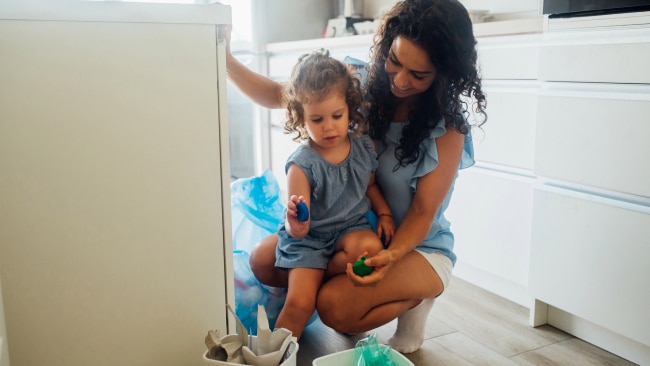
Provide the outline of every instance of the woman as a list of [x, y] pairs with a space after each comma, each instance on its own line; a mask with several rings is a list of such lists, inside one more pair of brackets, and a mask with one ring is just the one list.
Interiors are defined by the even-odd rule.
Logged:
[[[364, 263], [374, 268], [372, 274], [362, 278], [353, 275], [348, 263], [348, 276], [338, 275], [324, 282], [318, 293], [317, 309], [322, 322], [340, 332], [355, 333], [371, 330], [398, 318], [397, 331], [387, 343], [402, 353], [414, 352], [422, 345], [426, 319], [436, 297], [440, 295], [448, 284], [456, 258], [453, 249], [454, 242], [449, 223], [443, 214], [449, 203], [458, 170], [473, 165], [473, 155], [468, 118], [470, 109], [485, 122], [485, 100], [477, 70], [476, 42], [467, 10], [456, 0], [405, 0], [397, 3], [386, 15], [376, 35], [365, 89], [370, 136], [375, 140], [379, 162], [376, 178], [390, 207], [397, 229], [386, 249], [367, 259]], [[260, 75], [251, 72], [229, 55], [227, 65], [229, 79], [258, 104], [271, 108], [283, 107], [281, 85]], [[277, 236], [266, 237], [251, 254], [251, 267], [260, 281], [273, 286], [287, 286], [286, 273], [274, 267]]]

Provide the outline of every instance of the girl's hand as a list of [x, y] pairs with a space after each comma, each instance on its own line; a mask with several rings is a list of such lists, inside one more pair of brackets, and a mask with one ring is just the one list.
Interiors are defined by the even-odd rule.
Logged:
[[309, 229], [310, 221], [309, 219], [302, 221], [299, 219], [297, 206], [301, 203], [305, 202], [303, 196], [292, 195], [287, 203], [286, 218], [286, 228], [288, 232], [292, 237], [296, 238], [300, 238], [304, 237], [307, 233]]
[[398, 259], [396, 255], [390, 250], [386, 249], [381, 251], [374, 256], [365, 260], [364, 264], [373, 268], [373, 270], [369, 275], [362, 277], [355, 274], [353, 270], [352, 263], [348, 263], [347, 266], [346, 273], [355, 286], [363, 287], [374, 286], [383, 279], [389, 269]]
[[377, 234], [383, 243], [384, 247], [388, 247], [394, 235], [396, 228], [392, 216], [385, 215], [381, 215], [378, 219], [377, 224]]
[[302, 202], [304, 202], [304, 198], [305, 197], [301, 196], [292, 195], [289, 199], [288, 203], [287, 204], [287, 212], [286, 210], [287, 219], [291, 219], [296, 221], [294, 222], [298, 222], [298, 210], [297, 206]]

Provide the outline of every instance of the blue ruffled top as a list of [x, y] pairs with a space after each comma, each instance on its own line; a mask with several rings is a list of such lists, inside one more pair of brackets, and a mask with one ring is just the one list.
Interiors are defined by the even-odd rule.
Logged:
[[[399, 143], [403, 127], [409, 122], [391, 123], [384, 143], [377, 141], [379, 166], [376, 172], [376, 178], [392, 211], [396, 225], [400, 225], [412, 203], [418, 179], [437, 168], [438, 164], [438, 153], [436, 143], [436, 138], [445, 134], [446, 130], [444, 120], [441, 120], [428, 137], [420, 145], [421, 154], [417, 161], [404, 167], [394, 170], [398, 163], [395, 154], [395, 150]], [[416, 248], [427, 253], [439, 252], [447, 256], [455, 265], [456, 257], [453, 250], [454, 244], [454, 237], [450, 229], [450, 222], [445, 218], [444, 213], [449, 204], [455, 183], [455, 178], [452, 185], [436, 215], [430, 231], [422, 242]], [[474, 165], [474, 153], [471, 134], [466, 134], [459, 170]]]

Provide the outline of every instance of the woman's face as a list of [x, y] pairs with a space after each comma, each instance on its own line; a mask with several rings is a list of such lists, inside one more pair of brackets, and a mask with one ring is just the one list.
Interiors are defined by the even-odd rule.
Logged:
[[430, 59], [426, 51], [407, 38], [398, 35], [393, 42], [385, 64], [385, 69], [389, 77], [391, 84], [391, 91], [397, 98], [407, 98], [421, 93], [427, 90], [432, 84], [436, 76], [436, 69]]

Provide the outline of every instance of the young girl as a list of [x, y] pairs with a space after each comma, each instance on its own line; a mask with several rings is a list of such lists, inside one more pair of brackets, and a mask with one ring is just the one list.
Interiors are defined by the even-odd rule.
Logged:
[[[288, 328], [298, 339], [315, 309], [317, 293], [324, 279], [346, 272], [349, 263], [364, 255], [374, 255], [384, 248], [379, 238], [383, 234], [388, 244], [395, 228], [389, 208], [374, 180], [374, 172], [378, 165], [373, 143], [369, 137], [358, 132], [365, 127], [365, 121], [358, 111], [361, 101], [359, 82], [348, 70], [345, 64], [329, 56], [329, 52], [322, 49], [299, 58], [285, 87], [285, 98], [287, 102], [287, 120], [284, 131], [297, 134], [294, 140], [304, 141], [289, 158], [285, 166], [289, 198], [285, 223], [278, 231], [279, 240], [276, 251], [276, 267], [288, 270], [288, 291], [285, 304], [277, 319], [276, 327]], [[378, 217], [377, 233], [373, 232], [365, 215], [372, 206]], [[299, 221], [297, 205], [304, 202], [308, 208], [309, 216], [306, 221]]]

